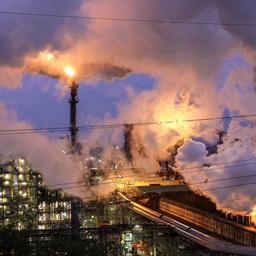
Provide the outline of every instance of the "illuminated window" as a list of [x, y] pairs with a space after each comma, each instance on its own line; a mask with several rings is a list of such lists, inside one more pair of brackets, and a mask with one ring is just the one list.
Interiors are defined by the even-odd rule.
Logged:
[[41, 210], [45, 210], [46, 208], [46, 203], [45, 202], [41, 202], [43, 203], [39, 204], [39, 209]]
[[11, 176], [10, 174], [5, 174], [4, 177], [6, 180], [9, 180]]
[[25, 227], [20, 223], [18, 223], [18, 230], [20, 230]]
[[11, 185], [10, 184], [10, 181], [4, 181], [4, 185], [7, 186]]
[[13, 168], [11, 167], [13, 166], [7, 166], [6, 169], [8, 172], [11, 172]]
[[25, 161], [25, 160], [21, 158], [18, 160], [20, 165], [24, 165]]
[[20, 172], [24, 172], [24, 170], [22, 166], [18, 166], [18, 171]]
[[61, 212], [61, 219], [63, 220], [68, 218], [66, 217], [68, 217], [66, 212]]
[[39, 217], [39, 221], [46, 221], [46, 214], [41, 214]]

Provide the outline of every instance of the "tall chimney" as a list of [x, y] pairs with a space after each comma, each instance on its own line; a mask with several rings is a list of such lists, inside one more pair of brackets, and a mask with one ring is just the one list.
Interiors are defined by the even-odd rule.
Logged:
[[128, 162], [132, 162], [132, 155], [131, 148], [132, 138], [132, 134], [133, 128], [134, 128], [132, 124], [125, 124], [124, 127], [124, 143], [123, 147], [125, 155], [126, 158]]
[[71, 90], [69, 102], [70, 106], [70, 129], [69, 127], [70, 133], [70, 153], [73, 154], [80, 153], [80, 147], [78, 141], [78, 130], [79, 130], [77, 126], [77, 104], [79, 101], [77, 94], [79, 85], [74, 81], [73, 81], [71, 86], [70, 88]]

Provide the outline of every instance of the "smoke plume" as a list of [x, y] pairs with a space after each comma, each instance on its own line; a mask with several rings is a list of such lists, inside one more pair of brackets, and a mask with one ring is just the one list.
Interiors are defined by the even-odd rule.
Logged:
[[[54, 184], [54, 185], [61, 184], [69, 182], [77, 182], [82, 180], [82, 174], [80, 166], [73, 161], [72, 160], [69, 155], [65, 154], [66, 148], [66, 142], [60, 140], [58, 141], [51, 139], [46, 136], [38, 134], [28, 133], [30, 134], [5, 135], [1, 134], [0, 155], [6, 156], [9, 151], [10, 157], [23, 156], [32, 164], [32, 169], [42, 172], [47, 185]], [[7, 112], [3, 105], [0, 105], [0, 130], [13, 129], [29, 129], [34, 128], [29, 124], [18, 120], [15, 113]], [[81, 195], [78, 189], [71, 191], [66, 191], [77, 195]]]

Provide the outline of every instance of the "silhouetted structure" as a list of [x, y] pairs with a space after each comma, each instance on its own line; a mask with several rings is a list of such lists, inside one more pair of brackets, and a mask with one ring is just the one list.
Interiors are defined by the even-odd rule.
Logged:
[[77, 126], [77, 104], [79, 101], [77, 94], [79, 85], [74, 81], [71, 86], [70, 88], [71, 90], [69, 102], [70, 106], [70, 129], [70, 153], [73, 154], [80, 153], [80, 145], [78, 142], [78, 130], [79, 130]]
[[127, 161], [132, 162], [131, 144], [132, 142], [132, 132], [134, 127], [133, 124], [125, 124], [124, 127], [124, 145], [123, 147]]

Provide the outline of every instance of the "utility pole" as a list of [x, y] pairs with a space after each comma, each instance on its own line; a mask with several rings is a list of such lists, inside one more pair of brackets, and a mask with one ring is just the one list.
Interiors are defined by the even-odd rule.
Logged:
[[79, 240], [80, 238], [80, 232], [79, 215], [79, 206], [78, 201], [73, 201], [71, 204], [71, 240]]

